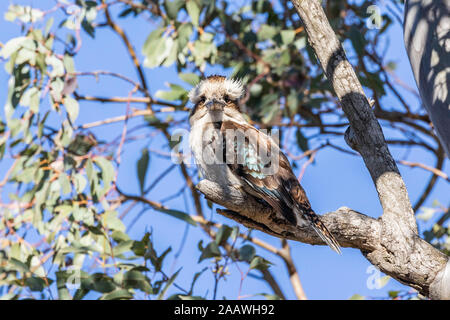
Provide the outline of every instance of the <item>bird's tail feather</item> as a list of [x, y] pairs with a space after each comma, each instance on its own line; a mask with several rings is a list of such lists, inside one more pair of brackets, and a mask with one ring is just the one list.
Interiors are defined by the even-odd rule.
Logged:
[[321, 221], [317, 219], [317, 220], [312, 223], [311, 224], [312, 227], [322, 240], [333, 250], [339, 254], [341, 254], [340, 246], [339, 244], [333, 235], [332, 235]]

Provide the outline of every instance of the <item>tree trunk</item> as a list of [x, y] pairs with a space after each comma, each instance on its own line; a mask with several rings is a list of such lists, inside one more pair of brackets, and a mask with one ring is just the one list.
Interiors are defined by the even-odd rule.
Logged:
[[407, 0], [405, 4], [404, 33], [404, 41], [419, 92], [424, 106], [427, 111], [434, 126], [436, 132], [449, 158], [450, 158], [450, 96], [449, 92], [450, 82], [450, 0]]

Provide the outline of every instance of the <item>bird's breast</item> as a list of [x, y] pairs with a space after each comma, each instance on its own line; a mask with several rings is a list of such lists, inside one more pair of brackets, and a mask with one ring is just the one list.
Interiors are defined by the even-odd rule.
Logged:
[[197, 167], [205, 179], [224, 185], [241, 185], [240, 181], [229, 169], [224, 158], [223, 145], [223, 139], [219, 129], [217, 128], [217, 124], [210, 119], [205, 117], [207, 119], [201, 119], [192, 125], [189, 138], [189, 142], [191, 150], [193, 153]]

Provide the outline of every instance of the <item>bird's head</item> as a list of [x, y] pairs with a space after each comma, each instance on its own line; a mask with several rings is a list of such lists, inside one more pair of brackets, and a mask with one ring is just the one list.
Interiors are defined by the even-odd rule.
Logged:
[[230, 113], [239, 113], [239, 99], [242, 97], [244, 90], [241, 82], [237, 80], [229, 79], [223, 76], [215, 75], [208, 77], [196, 85], [189, 93], [189, 99], [194, 105], [190, 113], [190, 117], [200, 118], [207, 113], [221, 113], [225, 112]]

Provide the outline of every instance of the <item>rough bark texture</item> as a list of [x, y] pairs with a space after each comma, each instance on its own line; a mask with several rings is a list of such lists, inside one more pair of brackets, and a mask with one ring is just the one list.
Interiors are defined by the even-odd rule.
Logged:
[[[374, 219], [345, 207], [321, 216], [323, 221], [342, 246], [360, 249], [363, 255], [383, 272], [416, 289], [422, 294], [434, 299], [450, 299], [450, 270], [448, 257], [419, 237], [414, 215], [405, 185], [386, 143], [380, 126], [372, 110], [354, 71], [347, 59], [344, 51], [329, 23], [319, 1], [315, 0], [292, 0], [304, 24], [309, 40], [327, 77], [331, 82], [350, 124], [345, 136], [347, 143], [354, 149], [360, 153], [376, 187], [383, 210], [382, 218]], [[312, 230], [291, 226], [283, 217], [234, 186], [222, 186], [203, 179], [197, 187], [207, 198], [229, 209], [217, 212], [244, 225], [275, 236], [311, 244], [324, 244]]]
[[450, 78], [450, 0], [406, 0], [405, 5], [404, 34], [404, 41], [419, 92], [424, 106], [428, 113], [437, 133], [448, 156], [450, 159], [450, 96], [449, 92]]
[[[283, 216], [260, 202], [236, 186], [228, 186], [225, 188], [217, 183], [206, 180], [203, 180], [196, 186], [205, 196], [208, 199], [229, 209], [227, 210], [218, 209], [219, 213], [242, 224], [246, 227], [259, 230], [277, 237], [294, 240], [314, 245], [325, 245], [314, 230], [310, 228], [303, 228], [297, 227], [288, 222]], [[322, 216], [322, 220], [326, 225], [330, 232], [334, 234], [342, 247], [351, 247], [358, 248], [365, 252], [373, 251], [377, 246], [380, 229], [380, 225], [379, 221], [345, 207], [341, 207], [335, 212], [328, 213]]]

